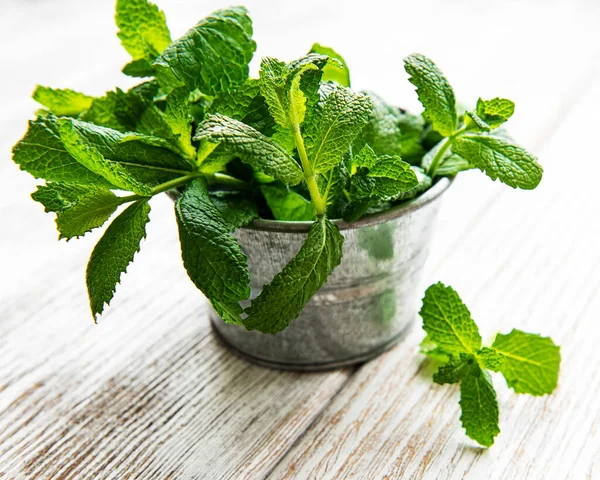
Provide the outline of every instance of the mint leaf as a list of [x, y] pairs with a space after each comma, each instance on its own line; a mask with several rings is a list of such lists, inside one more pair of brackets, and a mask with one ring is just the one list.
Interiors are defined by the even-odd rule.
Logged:
[[252, 108], [255, 101], [260, 92], [259, 80], [255, 79], [250, 79], [234, 90], [228, 92], [224, 92], [218, 95], [207, 110], [208, 114], [219, 114], [241, 121], [252, 112]]
[[[119, 30], [117, 34], [123, 46], [132, 57], [134, 61], [146, 61], [148, 65], [172, 42], [164, 13], [155, 5], [145, 0], [117, 0], [115, 18]], [[136, 69], [141, 64], [137, 62]]]
[[194, 140], [208, 140], [214, 143], [221, 143], [227, 150], [238, 154], [244, 162], [278, 179], [287, 184], [294, 185], [300, 183], [304, 178], [304, 174], [295, 160], [289, 155], [285, 149], [253, 128], [238, 121], [221, 115], [209, 115], [206, 120], [199, 124]]
[[130, 89], [126, 92], [117, 87], [114, 91], [107, 92], [105, 96], [93, 99], [91, 106], [88, 110], [82, 113], [79, 119], [121, 131], [135, 131], [139, 130], [139, 124], [145, 112], [152, 107], [154, 97], [158, 95], [159, 91], [159, 87], [158, 82], [151, 80], [140, 84]]
[[351, 177], [352, 195], [357, 198], [376, 197], [383, 200], [392, 199], [403, 193], [410, 191], [419, 185], [417, 176], [408, 163], [402, 161], [399, 156], [385, 155], [377, 157], [371, 147], [367, 145], [352, 159], [353, 167], [359, 170]]
[[104, 311], [104, 304], [109, 304], [122, 275], [133, 260], [135, 254], [139, 251], [141, 240], [146, 237], [145, 227], [149, 219], [150, 207], [145, 199], [134, 203], [121, 213], [110, 225], [93, 250], [87, 267], [86, 278], [88, 291], [92, 313], [95, 318]]
[[165, 108], [164, 112], [155, 105], [149, 106], [143, 114], [137, 127], [141, 131], [164, 138], [170, 141], [183, 156], [191, 162], [195, 161], [196, 155], [196, 150], [192, 143], [192, 117], [190, 113], [189, 95], [185, 87], [180, 87], [173, 90], [165, 99]]
[[171, 44], [155, 61], [156, 76], [163, 87], [170, 91], [175, 85], [185, 85], [190, 92], [198, 88], [202, 93], [210, 95], [230, 90], [244, 83], [248, 77], [248, 65], [257, 46], [252, 39], [252, 22], [244, 7], [234, 7], [227, 9], [219, 10], [202, 20], [182, 37]]
[[139, 195], [147, 196], [151, 196], [152, 192], [150, 187], [141, 183], [131, 176], [127, 170], [120, 164], [106, 159], [101, 154], [98, 149], [86, 142], [75, 128], [71, 120], [64, 118], [58, 120], [60, 137], [66, 150], [70, 154], [81, 164], [93, 172], [103, 177], [117, 188], [133, 192]]
[[528, 393], [534, 395], [543, 395], [551, 393], [557, 385], [561, 359], [559, 347], [555, 345], [551, 338], [536, 335], [513, 329], [508, 335], [499, 334], [493, 343], [492, 347], [505, 357], [500, 367], [501, 372], [505, 378], [508, 386], [518, 393]]
[[360, 151], [367, 143], [377, 155], [398, 155], [404, 160], [410, 163], [415, 163], [423, 156], [424, 150], [420, 142], [424, 124], [423, 117], [404, 113], [398, 108], [388, 105], [382, 98], [371, 92], [366, 92], [372, 102], [372, 108], [367, 124], [356, 139], [353, 145], [353, 150]]
[[271, 211], [276, 220], [289, 221], [307, 221], [314, 220], [316, 216], [316, 212], [312, 203], [304, 197], [289, 188], [288, 186], [277, 183], [266, 185], [262, 185], [260, 188]]
[[91, 186], [83, 186], [66, 184], [58, 182], [38, 187], [37, 191], [32, 194], [33, 199], [43, 204], [46, 212], [53, 212], [57, 214], [56, 223], [60, 234], [59, 238], [64, 238], [68, 239], [80, 236], [104, 224], [116, 210], [121, 203], [120, 199], [108, 190]]
[[514, 188], [531, 189], [535, 188], [541, 180], [543, 171], [536, 158], [521, 147], [510, 143], [501, 137], [480, 133], [467, 133], [456, 137], [452, 141], [452, 150], [473, 165], [483, 171], [493, 180], [497, 179]]
[[437, 346], [437, 344], [430, 339], [428, 335], [422, 341], [419, 347], [419, 352], [422, 354], [427, 356], [436, 361], [441, 362], [447, 362], [453, 357], [442, 350]]
[[444, 363], [433, 376], [435, 383], [461, 383], [461, 395], [460, 404], [462, 411], [461, 420], [468, 436], [487, 448], [494, 443], [494, 437], [500, 432], [498, 424], [499, 412], [495, 391], [488, 370], [503, 373], [508, 385], [518, 393], [541, 395], [550, 393], [556, 388], [560, 363], [560, 349], [548, 338], [515, 330], [506, 335], [498, 335], [491, 347], [481, 347], [481, 339], [467, 309], [454, 290], [439, 283], [427, 289], [421, 312], [427, 334], [421, 345], [421, 352]]
[[314, 171], [320, 173], [324, 173], [337, 165], [348, 151], [355, 138], [366, 125], [371, 108], [370, 100], [367, 96], [353, 92], [345, 87], [335, 86], [325, 99], [319, 103], [311, 121], [307, 124], [304, 133], [308, 156]]
[[314, 53], [327, 56], [329, 59], [323, 70], [322, 81], [333, 81], [345, 87], [350, 87], [350, 74], [346, 63], [343, 57], [338, 53], [329, 47], [314, 43], [309, 53]]
[[32, 98], [45, 107], [53, 114], [59, 116], [75, 116], [90, 108], [94, 98], [69, 89], [54, 89], [37, 85]]
[[123, 67], [122, 72], [127, 75], [133, 77], [139, 77], [141, 78], [154, 76], [155, 71], [153, 66], [148, 60], [144, 59], [137, 59], [139, 60], [134, 60]]
[[289, 73], [286, 63], [271, 57], [265, 57], [261, 59], [260, 69], [259, 84], [260, 92], [265, 99], [271, 115], [277, 124], [285, 128], [290, 128], [288, 116], [288, 100], [284, 90], [285, 81]]
[[438, 384], [455, 384], [465, 378], [473, 368], [475, 361], [474, 356], [470, 354], [461, 354], [458, 357], [450, 356], [446, 364], [439, 366], [437, 371], [433, 376], [433, 381]]
[[172, 146], [164, 139], [132, 132], [124, 134], [112, 129], [73, 119], [61, 119], [60, 122], [72, 124], [72, 128], [83, 145], [94, 148], [105, 159], [111, 163], [118, 163], [120, 166], [119, 170], [125, 170], [135, 181], [150, 186], [154, 186], [191, 173], [195, 168], [193, 163], [172, 150]]
[[467, 435], [480, 444], [486, 447], [493, 445], [494, 441], [494, 437], [500, 433], [499, 424], [499, 409], [495, 391], [489, 373], [478, 368], [473, 368], [470, 373], [464, 376], [461, 381], [460, 386], [461, 397], [459, 402], [462, 412], [460, 419]]
[[476, 111], [476, 115], [484, 122], [488, 125], [490, 129], [494, 129], [498, 127], [508, 120], [514, 114], [515, 104], [511, 100], [499, 98], [493, 98], [495, 99], [485, 101], [479, 98], [477, 102]]
[[251, 199], [247, 198], [236, 192], [222, 191], [210, 192], [210, 198], [213, 204], [221, 214], [224, 220], [230, 227], [233, 230], [246, 225], [256, 218], [259, 218], [256, 204]]
[[82, 185], [93, 185], [111, 188], [111, 184], [101, 176], [89, 170], [73, 158], [67, 151], [60, 138], [56, 117], [51, 115], [46, 117], [38, 117], [37, 121], [29, 121], [29, 128], [24, 138], [13, 147], [13, 160], [23, 170], [28, 172], [37, 178], [42, 178], [50, 181], [63, 182]]
[[274, 334], [286, 328], [293, 319], [297, 318], [310, 299], [323, 285], [334, 268], [341, 263], [343, 239], [336, 226], [324, 217], [320, 217], [312, 225], [307, 238], [304, 244], [298, 253], [270, 283], [264, 286], [260, 295], [252, 301], [251, 305], [246, 309], [247, 317], [242, 321], [248, 330], [257, 330], [264, 333]]
[[432, 124], [434, 129], [445, 137], [449, 136], [457, 129], [457, 117], [455, 96], [452, 88], [442, 73], [430, 59], [420, 54], [414, 54], [404, 58], [405, 69], [410, 76], [409, 81], [416, 86], [419, 99], [424, 108], [424, 115]]
[[303, 123], [305, 118], [307, 105], [312, 106], [318, 101], [319, 82], [322, 74], [321, 70], [327, 64], [327, 57], [315, 54], [310, 54], [293, 62], [288, 65], [276, 59], [268, 57], [262, 59], [260, 74], [260, 91], [269, 106], [269, 111], [277, 124], [286, 129], [292, 130]]
[[238, 302], [248, 298], [250, 294], [249, 277], [246, 258], [232, 232], [234, 228], [223, 217], [219, 210], [211, 202], [207, 189], [206, 182], [201, 178], [192, 182], [178, 199], [175, 208], [179, 232], [183, 262], [191, 281], [202, 291], [225, 321], [229, 323], [241, 323], [239, 316], [242, 310]]
[[506, 357], [501, 353], [492, 348], [486, 347], [482, 347], [476, 354], [477, 359], [482, 368], [496, 372], [499, 372], [502, 365]]
[[449, 286], [447, 287], [440, 282], [429, 287], [424, 295], [422, 308], [419, 313], [423, 320], [423, 328], [432, 342], [436, 344], [443, 350], [451, 354], [474, 353], [481, 347], [481, 337], [476, 324], [472, 319], [469, 311], [456, 292]]
[[453, 176], [462, 171], [468, 170], [474, 168], [468, 161], [459, 155], [452, 152], [444, 159], [442, 164], [437, 168], [436, 173], [437, 176]]

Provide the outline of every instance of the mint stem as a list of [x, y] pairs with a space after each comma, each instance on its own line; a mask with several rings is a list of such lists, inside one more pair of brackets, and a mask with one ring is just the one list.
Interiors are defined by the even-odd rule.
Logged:
[[434, 157], [428, 169], [427, 174], [432, 178], [434, 178], [438, 167], [444, 155], [450, 146], [451, 144], [451, 137], [449, 137], [444, 139], [443, 143]]
[[246, 182], [222, 173], [207, 174], [203, 174], [199, 172], [195, 172], [188, 175], [182, 176], [161, 184], [153, 188], [150, 196], [132, 195], [121, 197], [121, 204], [149, 198], [156, 195], [184, 185], [197, 178], [204, 177], [209, 185], [222, 185], [233, 186], [239, 188], [246, 188], [249, 186]]

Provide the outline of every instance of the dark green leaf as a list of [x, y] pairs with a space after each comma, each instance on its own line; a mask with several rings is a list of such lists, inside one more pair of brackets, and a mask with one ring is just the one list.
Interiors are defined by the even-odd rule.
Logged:
[[194, 170], [194, 165], [179, 154], [174, 152], [168, 142], [160, 138], [134, 133], [128, 133], [124, 134], [115, 130], [76, 120], [64, 119], [60, 121], [71, 122], [82, 143], [97, 150], [105, 160], [118, 164], [138, 182], [151, 186], [157, 185], [189, 173]]
[[246, 258], [232, 232], [234, 227], [226, 221], [221, 213], [210, 200], [205, 181], [200, 179], [193, 181], [178, 199], [175, 206], [179, 232], [183, 262], [189, 276], [194, 283], [212, 303], [227, 323], [241, 323], [239, 315], [242, 311], [238, 301], [248, 298], [250, 294], [249, 277]]
[[248, 77], [248, 65], [257, 46], [252, 39], [252, 23], [244, 7], [233, 7], [217, 11], [202, 20], [182, 37], [171, 44], [155, 61], [156, 75], [163, 87], [169, 90], [178, 85], [185, 85], [190, 92], [197, 89], [206, 94], [212, 95], [221, 92], [228, 91], [244, 83]]
[[74, 185], [58, 182], [38, 187], [37, 191], [32, 194], [32, 198], [44, 205], [46, 212], [53, 212], [57, 214], [56, 222], [61, 238], [69, 238], [81, 236], [95, 228], [99, 227], [107, 221], [121, 203], [120, 199], [108, 190], [90, 186]]
[[146, 200], [135, 202], [120, 214], [110, 225], [94, 249], [91, 256], [87, 267], [86, 276], [88, 291], [92, 313], [95, 318], [104, 311], [104, 304], [109, 304], [122, 275], [133, 260], [135, 254], [139, 251], [141, 240], [146, 237], [146, 225], [149, 220], [150, 207]]
[[433, 376], [433, 381], [438, 384], [455, 384], [462, 380], [472, 370], [475, 360], [473, 355], [469, 354], [461, 354], [458, 356], [451, 356], [446, 364], [439, 366], [437, 371]]
[[58, 119], [58, 128], [61, 140], [67, 152], [80, 163], [91, 171], [103, 177], [117, 188], [135, 193], [141, 195], [151, 196], [152, 192], [150, 187], [138, 181], [121, 164], [106, 159], [95, 146], [87, 142], [85, 137], [82, 137], [79, 132], [75, 127], [72, 120], [65, 118]]
[[300, 183], [304, 178], [304, 174], [294, 159], [279, 145], [253, 128], [238, 121], [221, 115], [209, 115], [205, 121], [200, 124], [194, 138], [198, 140], [208, 140], [214, 143], [221, 143], [229, 151], [238, 154], [244, 162], [278, 179], [287, 184], [294, 185]]
[[274, 334], [286, 328], [293, 319], [297, 318], [309, 300], [323, 285], [334, 268], [341, 263], [343, 239], [336, 226], [322, 216], [312, 225], [306, 241], [298, 253], [270, 283], [264, 286], [260, 295], [252, 301], [251, 306], [246, 309], [248, 316], [243, 322], [248, 330], [257, 330], [264, 333]]
[[258, 217], [257, 207], [254, 201], [236, 192], [231, 192], [219, 191], [210, 193], [210, 197], [213, 204], [219, 211], [226, 223], [230, 225], [231, 229], [236, 229], [248, 224]]
[[29, 128], [24, 138], [13, 147], [13, 161], [19, 165], [21, 169], [28, 172], [37, 178], [41, 178], [51, 181], [63, 182], [82, 185], [95, 185], [101, 187], [113, 187], [110, 183], [101, 176], [89, 170], [73, 158], [67, 151], [60, 138], [56, 117], [51, 115], [46, 117], [39, 117], [36, 121], [29, 121]]

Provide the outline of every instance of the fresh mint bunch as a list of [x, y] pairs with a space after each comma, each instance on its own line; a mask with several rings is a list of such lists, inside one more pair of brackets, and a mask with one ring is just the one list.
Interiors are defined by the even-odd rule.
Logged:
[[424, 116], [431, 122], [433, 129], [445, 138], [424, 158], [422, 166], [426, 169], [428, 175], [433, 178], [437, 175], [454, 175], [460, 171], [475, 168], [482, 170], [493, 180], [497, 179], [506, 184], [515, 188], [534, 189], [541, 180], [543, 171], [536, 158], [521, 147], [508, 140], [505, 134], [493, 132], [510, 118], [514, 112], [514, 103], [509, 100], [497, 98], [487, 101], [479, 99], [475, 110], [466, 112], [464, 116], [464, 122], [460, 122], [454, 93], [452, 88], [442, 73], [431, 60], [421, 54], [414, 54], [405, 58], [405, 69], [410, 76], [410, 82], [416, 86], [418, 97], [424, 108]]
[[[423, 117], [386, 104], [377, 94], [352, 91], [349, 69], [341, 54], [316, 42], [307, 54], [290, 63], [269, 57], [262, 58], [259, 78], [249, 78], [249, 63], [256, 51], [251, 20], [243, 6], [219, 10], [201, 20], [179, 39], [172, 40], [163, 11], [146, 0], [117, 0], [116, 11], [117, 34], [132, 60], [122, 69], [125, 74], [143, 79], [128, 91], [117, 88], [97, 98], [71, 90], [38, 86], [32, 97], [43, 106], [12, 153], [19, 167], [45, 182], [31, 197], [55, 215], [60, 238], [73, 239], [112, 221], [92, 253], [86, 275], [92, 313], [95, 319], [103, 312], [145, 235], [152, 196], [167, 192], [177, 198], [175, 208], [184, 265], [193, 283], [201, 290], [224, 321], [267, 333], [276, 333], [287, 327], [325, 282], [342, 257], [343, 238], [332, 219], [356, 220], [368, 213], [403, 203], [428, 189], [438, 177], [476, 166], [512, 185], [531, 189], [539, 180], [541, 169], [527, 152], [493, 132], [512, 114], [515, 105], [506, 100], [479, 101], [474, 111], [459, 115], [451, 87], [432, 62], [421, 56], [410, 56], [406, 63], [426, 110]], [[233, 233], [256, 218], [312, 222], [304, 247], [244, 310], [242, 303], [251, 297], [247, 259]]]
[[427, 335], [421, 345], [421, 352], [441, 363], [433, 378], [434, 382], [440, 384], [451, 384], [460, 383], [461, 422], [468, 436], [487, 448], [494, 443], [494, 437], [499, 434], [499, 408], [490, 372], [501, 372], [509, 386], [517, 393], [527, 393], [533, 395], [551, 394], [557, 386], [561, 358], [560, 349], [550, 338], [524, 332], [514, 329], [506, 335], [498, 334], [490, 347], [483, 346], [479, 330], [465, 304], [451, 287], [438, 283], [429, 287], [425, 294], [420, 314], [423, 320], [423, 328]]

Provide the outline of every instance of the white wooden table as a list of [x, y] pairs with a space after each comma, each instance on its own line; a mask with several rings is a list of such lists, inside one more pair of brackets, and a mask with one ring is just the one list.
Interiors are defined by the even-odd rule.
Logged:
[[[485, 337], [516, 327], [550, 336], [562, 346], [563, 364], [559, 387], [551, 397], [516, 396], [497, 376], [502, 432], [491, 450], [479, 449], [460, 427], [457, 389], [431, 383], [432, 366], [417, 353], [423, 333], [417, 324], [398, 346], [362, 367], [315, 374], [287, 373], [260, 368], [234, 357], [217, 342], [208, 325], [205, 300], [189, 281], [181, 263], [172, 206], [167, 197], [154, 199], [147, 239], [99, 327], [93, 324], [88, 309], [84, 281], [85, 263], [99, 234], [73, 242], [58, 242], [52, 218], [28, 198], [36, 182], [10, 162], [10, 148], [22, 134], [36, 105], [28, 97], [36, 83], [79, 89], [94, 94], [131, 83], [118, 72], [127, 59], [114, 34], [112, 0], [81, 2], [74, 0], [4, 0], [0, 20], [0, 319], [0, 479], [451, 478], [600, 478], [600, 243], [598, 116], [600, 109], [600, 8], [596, 2], [468, 2], [452, 7], [445, 1], [393, 2], [246, 1], [255, 21], [258, 54], [295, 58], [317, 41], [334, 46], [348, 58], [355, 87], [375, 90], [391, 101], [417, 109], [416, 97], [401, 68], [401, 57], [417, 50], [433, 58], [447, 74], [460, 99], [473, 103], [478, 97], [511, 97], [518, 107], [510, 132], [539, 156], [546, 170], [541, 186], [534, 192], [512, 191], [475, 172], [463, 174], [445, 198], [422, 289], [438, 279], [454, 286], [468, 304]], [[196, 20], [224, 4], [219, 1], [160, 1], [177, 36]]]

